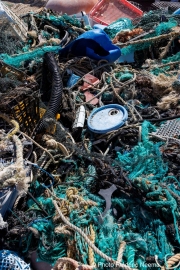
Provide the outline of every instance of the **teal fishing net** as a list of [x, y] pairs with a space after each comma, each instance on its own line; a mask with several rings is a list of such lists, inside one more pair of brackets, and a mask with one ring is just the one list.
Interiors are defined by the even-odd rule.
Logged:
[[118, 32], [129, 29], [131, 30], [133, 26], [132, 27], [132, 23], [130, 19], [126, 18], [121, 18], [117, 20], [106, 27], [105, 26], [104, 31], [108, 34], [111, 39], [113, 39], [116, 35]]
[[[129, 197], [126, 193], [114, 193], [111, 200], [112, 206], [105, 216], [102, 216], [106, 204], [104, 199], [99, 195], [93, 194], [92, 187], [98, 183], [97, 172], [97, 168], [90, 162], [86, 163], [84, 159], [80, 157], [76, 160], [68, 159], [61, 160], [65, 167], [71, 165], [71, 173], [65, 178], [65, 182], [61, 182], [53, 187], [53, 192], [59, 207], [68, 220], [83, 231], [87, 235], [91, 236], [91, 225], [95, 235], [95, 245], [104, 253], [115, 260], [117, 259], [120, 245], [125, 241], [126, 244], [122, 259], [122, 263], [141, 270], [148, 269], [146, 259], [156, 255], [159, 261], [162, 263], [167, 254], [174, 255], [174, 247], [168, 238], [166, 227], [164, 220], [174, 223], [174, 238], [178, 241], [177, 217], [178, 218], [177, 204], [171, 193], [162, 187], [164, 183], [169, 184], [168, 188], [176, 194], [180, 194], [177, 188], [178, 179], [166, 175], [167, 171], [168, 165], [163, 162], [160, 149], [161, 143], [152, 143], [148, 134], [156, 130], [155, 126], [145, 121], [142, 126], [142, 141], [136, 146], [127, 152], [118, 152], [116, 162], [112, 165], [120, 164], [128, 172], [128, 176], [134, 184], [146, 197], [146, 201], [142, 202], [141, 193], [135, 192], [134, 196]], [[32, 221], [27, 224], [28, 228], [32, 228], [38, 232], [39, 236], [36, 240], [37, 245], [38, 261], [45, 261], [54, 265], [59, 258], [71, 255], [74, 259], [84, 264], [89, 264], [89, 247], [87, 243], [77, 231], [70, 230], [62, 221], [57, 214], [53, 205], [52, 198], [45, 188], [44, 179], [44, 175], [39, 175], [34, 183], [30, 186], [30, 191], [35, 197], [38, 202], [48, 214], [44, 218], [43, 213], [37, 204], [32, 199], [28, 199], [26, 214], [28, 217], [33, 210], [33, 216]], [[32, 232], [22, 238], [23, 252], [25, 254], [34, 247], [35, 241]], [[106, 260], [98, 254], [94, 252], [94, 260], [96, 264], [96, 269], [104, 270], [113, 268]], [[151, 209], [156, 208], [163, 216], [162, 220], [156, 217]], [[75, 253], [69, 253], [70, 248]], [[85, 204], [90, 200], [92, 204]], [[151, 269], [158, 270], [157, 266]], [[62, 232], [62, 227], [67, 230]]]
[[[146, 269], [147, 265], [144, 259], [146, 257], [152, 257], [155, 253], [160, 261], [168, 254], [173, 254], [173, 246], [169, 244], [168, 239], [166, 235], [166, 228], [164, 224], [159, 220], [153, 220], [153, 217], [151, 213], [143, 210], [138, 206], [136, 201], [129, 200], [125, 199], [126, 203], [125, 206], [130, 205], [132, 210], [127, 214], [122, 215], [121, 224], [115, 224], [112, 215], [108, 214], [105, 219], [104, 222], [99, 231], [97, 240], [96, 245], [106, 254], [113, 257], [113, 259], [117, 259], [119, 246], [124, 240], [127, 244], [123, 257], [122, 262], [127, 264], [133, 268]], [[98, 262], [98, 269], [111, 269], [110, 265], [102, 258], [95, 254], [96, 261]], [[123, 212], [126, 213], [125, 209]]]
[[46, 20], [53, 23], [55, 25], [64, 27], [68, 27], [70, 25], [75, 26], [80, 28], [81, 26], [81, 24], [79, 20], [74, 16], [71, 16], [73, 17], [66, 15], [68, 14], [64, 14], [61, 16], [56, 16], [51, 14], [48, 16], [44, 14], [43, 15], [39, 14], [35, 14], [34, 16], [38, 18]]
[[165, 17], [167, 21], [175, 20], [179, 25], [180, 20], [180, 16], [179, 15], [175, 15], [170, 12], [163, 10], [152, 10], [147, 13], [143, 13], [145, 14], [140, 18], [138, 23], [133, 25], [135, 28], [139, 28], [139, 27], [143, 29], [143, 30], [147, 32], [153, 29], [155, 29], [155, 27], [161, 23], [162, 16], [164, 16]]
[[[118, 81], [123, 82], [133, 79], [133, 73], [132, 73], [127, 69], [129, 68], [124, 68], [124, 70], [120, 72], [116, 72], [115, 71], [114, 76]], [[111, 77], [108, 77], [106, 80], [109, 85], [111, 81]]]
[[155, 178], [156, 179], [161, 179], [166, 173], [168, 169], [168, 165], [164, 163], [161, 157], [161, 153], [159, 148], [161, 144], [161, 143], [154, 144], [154, 143], [148, 140], [148, 133], [150, 130], [155, 131], [155, 127], [148, 122], [144, 122], [142, 126], [142, 143], [140, 143], [136, 146], [135, 146], [131, 152], [125, 153], [117, 153], [118, 156], [117, 159], [125, 170], [129, 172], [128, 176], [132, 180], [142, 175], [149, 177], [152, 179], [154, 174]]
[[[148, 133], [155, 130], [154, 126], [149, 123], [145, 121], [142, 126], [142, 143], [140, 143], [136, 146], [130, 152], [126, 153], [117, 153], [117, 159], [125, 170], [128, 171], [128, 177], [142, 190], [146, 193], [147, 200], [145, 205], [160, 209], [161, 207], [162, 214], [167, 220], [169, 214], [173, 219], [176, 232], [176, 239], [180, 244], [180, 239], [177, 224], [178, 211], [178, 207], [175, 199], [169, 191], [165, 189], [159, 184], [164, 181], [170, 178], [174, 179], [175, 183], [179, 181], [173, 177], [166, 177], [168, 170], [168, 164], [164, 163], [161, 155], [160, 147], [161, 143], [155, 143], [155, 144], [148, 139]], [[166, 198], [165, 201], [161, 198]]]
[[[172, 18], [167, 22], [163, 22], [159, 24], [159, 25], [154, 28], [154, 32], [148, 35], [147, 34], [145, 38], [142, 39], [150, 39], [150, 38], [158, 36], [164, 34], [169, 33], [173, 27], [177, 26], [177, 21], [173, 18]], [[139, 51], [147, 48], [152, 44], [151, 40], [148, 40], [144, 42], [145, 43], [130, 45], [125, 47], [121, 49], [122, 55], [126, 55], [136, 51]]]
[[58, 46], [43, 46], [45, 47], [35, 49], [32, 51], [17, 55], [11, 56], [10, 56], [6, 54], [2, 54], [0, 55], [0, 59], [1, 59], [6, 63], [13, 66], [18, 68], [22, 66], [25, 62], [26, 61], [30, 61], [35, 60], [38, 64], [38, 62], [42, 62], [43, 57], [46, 52], [58, 52], [60, 47]]
[[[113, 165], [120, 164], [124, 170], [128, 172], [128, 177], [131, 181], [146, 197], [146, 201], [142, 204], [141, 197], [141, 193], [136, 193], [131, 198], [122, 192], [120, 196], [114, 193], [111, 200], [112, 207], [104, 217], [102, 215], [105, 205], [105, 201], [101, 196], [93, 194], [92, 187], [97, 184], [97, 170], [93, 164], [87, 164], [80, 156], [76, 161], [71, 159], [62, 161], [64, 166], [71, 165], [71, 174], [67, 176], [65, 182], [60, 184], [53, 188], [54, 195], [62, 201], [59, 205], [60, 209], [69, 220], [73, 224], [79, 228], [87, 235], [91, 234], [90, 226], [92, 226], [95, 234], [95, 245], [103, 252], [115, 260], [117, 259], [119, 247], [122, 242], [126, 243], [125, 249], [123, 254], [122, 263], [127, 264], [133, 268], [137, 268], [141, 270], [148, 269], [146, 258], [150, 258], [156, 255], [159, 261], [163, 261], [167, 254], [173, 255], [175, 247], [170, 242], [167, 234], [166, 225], [163, 220], [172, 222], [174, 227], [174, 239], [180, 243], [179, 234], [177, 226], [178, 213], [178, 209], [176, 201], [171, 192], [180, 194], [177, 188], [178, 181], [175, 177], [167, 176], [168, 168], [168, 164], [163, 162], [161, 150], [162, 143], [155, 143], [149, 139], [149, 134], [156, 130], [155, 126], [146, 121], [142, 125], [142, 135], [141, 142], [129, 151], [118, 152], [116, 161]], [[28, 225], [37, 230], [41, 236], [38, 240], [38, 254], [39, 260], [44, 260], [54, 264], [59, 257], [66, 257], [69, 253], [67, 243], [67, 239], [71, 242], [73, 247], [76, 251], [72, 257], [84, 264], [89, 264], [89, 247], [87, 243], [79, 233], [70, 231], [69, 234], [58, 232], [57, 228], [64, 225], [58, 217], [52, 202], [52, 197], [45, 196], [45, 190], [39, 181], [43, 180], [40, 179], [32, 185], [30, 190], [48, 214], [48, 218], [43, 218], [42, 215], [31, 224]], [[94, 259], [96, 263], [96, 269], [110, 269], [112, 268], [103, 257], [98, 254], [94, 253]], [[32, 200], [28, 200], [28, 212], [32, 210], [39, 212], [39, 208]], [[154, 212], [150, 208], [161, 212], [162, 220], [155, 217]], [[32, 236], [27, 240], [29, 249], [33, 244], [33, 240]], [[168, 184], [169, 191], [162, 187], [164, 183]], [[86, 204], [90, 199], [92, 204], [86, 206]], [[157, 265], [153, 267], [156, 267], [151, 269], [158, 269]], [[83, 203], [78, 204], [83, 199]], [[52, 245], [51, 249], [48, 248]]]
[[[161, 73], [163, 73], [167, 75], [167, 76], [171, 76], [172, 75], [167, 72], [170, 70], [170, 65], [165, 65], [167, 66], [163, 67], [163, 64], [169, 64], [167, 63], [171, 64], [173, 62], [180, 61], [180, 52], [179, 52], [174, 55], [166, 58], [161, 61], [162, 63], [162, 67], [156, 67], [152, 68], [151, 73], [157, 76]], [[175, 64], [174, 67], [175, 72], [178, 73], [179, 67], [179, 65], [177, 64]]]
[[[52, 24], [51, 26], [53, 30], [53, 26], [61, 28], [54, 32], [51, 29], [50, 32], [43, 30], [44, 29], [39, 30], [41, 37], [45, 39], [46, 45], [36, 48], [31, 48], [31, 46], [34, 41], [30, 36], [25, 44], [15, 39], [13, 39], [12, 35], [8, 36], [9, 35], [3, 33], [3, 27], [2, 32], [0, 36], [0, 57], [4, 62], [17, 68], [23, 68], [24, 63], [27, 61], [33, 61], [37, 64], [42, 62], [43, 55], [47, 52], [53, 52], [58, 53], [60, 46], [56, 46], [56, 43], [53, 43], [53, 39], [60, 39], [61, 41], [63, 35], [66, 30], [72, 37], [76, 38], [81, 32], [76, 31], [81, 28], [81, 24], [79, 20], [74, 16], [69, 16], [65, 14], [61, 16], [57, 16], [50, 14], [48, 17], [45, 12], [43, 13], [33, 14], [34, 19], [41, 20], [42, 26], [45, 22], [48, 24]], [[47, 46], [49, 38], [52, 38], [51, 42], [52, 46]], [[40, 40], [37, 39], [37, 46]], [[68, 40], [63, 41], [66, 43]], [[69, 40], [70, 41], [71, 37]]]
[[[158, 270], [157, 265], [150, 267], [146, 263], [156, 255], [160, 264], [164, 265], [168, 258], [179, 251], [180, 238], [179, 236], [178, 221], [180, 217], [177, 196], [180, 196], [179, 179], [168, 174], [168, 163], [163, 161], [162, 154], [163, 143], [151, 141], [150, 133], [156, 131], [155, 126], [146, 121], [142, 123], [141, 141], [134, 147], [122, 147], [116, 142], [118, 146], [108, 157], [93, 151], [95, 138], [92, 134], [88, 137], [85, 128], [80, 137], [85, 141], [75, 144], [69, 143], [70, 136], [60, 130], [58, 124], [55, 138], [73, 153], [69, 158], [65, 158], [56, 150], [50, 150], [59, 162], [53, 165], [47, 156], [38, 152], [40, 156], [37, 165], [44, 168], [53, 175], [54, 180], [53, 184], [47, 180], [48, 176], [37, 168], [33, 171], [35, 180], [29, 190], [36, 199], [36, 204], [33, 199], [29, 199], [26, 206], [25, 217], [14, 214], [17, 226], [23, 225], [21, 241], [14, 240], [7, 238], [7, 243], [15, 244], [19, 243], [24, 256], [36, 248], [38, 255], [38, 261], [45, 261], [54, 265], [59, 258], [66, 257], [72, 258], [83, 264], [90, 264], [89, 252], [90, 248], [88, 244], [80, 234], [67, 226], [58, 215], [53, 204], [53, 199], [55, 198], [59, 208], [65, 217], [87, 235], [92, 240], [91, 230], [92, 226], [95, 235], [94, 244], [105, 254], [113, 259], [117, 260], [120, 245], [125, 241], [126, 245], [121, 262], [139, 270]], [[4, 62], [17, 67], [22, 67], [26, 61], [32, 61], [41, 62], [44, 54], [47, 50], [58, 52], [59, 46], [55, 47], [46, 47], [15, 56], [1, 55]], [[119, 189], [112, 194], [110, 211], [103, 215], [106, 205], [105, 198], [98, 194], [99, 189], [110, 188], [112, 178]], [[61, 16], [57, 18], [52, 15], [48, 17], [40, 17], [48, 20], [57, 26], [68, 27], [73, 25], [78, 27], [78, 23]], [[176, 25], [176, 21], [171, 20], [167, 23], [162, 23], [155, 28], [155, 33], [147, 37], [150, 37], [169, 32], [171, 28]], [[113, 268], [100, 254], [94, 252], [94, 260], [96, 264], [96, 269], [104, 270]], [[125, 82], [133, 78], [134, 72], [125, 68], [123, 72], [115, 72], [115, 79], [121, 82]], [[113, 95], [110, 91], [103, 93], [103, 100], [113, 99]], [[111, 29], [107, 27], [113, 36], [119, 31], [117, 27]], [[102, 148], [105, 152], [107, 146], [102, 138]], [[167, 224], [171, 226], [172, 232], [169, 237]], [[179, 59], [179, 54], [165, 60]], [[49, 38], [48, 32], [44, 31], [42, 36]], [[70, 94], [74, 94], [70, 89], [66, 89]], [[154, 25], [158, 17], [154, 16]], [[140, 44], [137, 50], [143, 50]], [[85, 152], [83, 143], [87, 145]], [[150, 46], [145, 43], [143, 46]], [[179, 87], [177, 83], [174, 87]]]

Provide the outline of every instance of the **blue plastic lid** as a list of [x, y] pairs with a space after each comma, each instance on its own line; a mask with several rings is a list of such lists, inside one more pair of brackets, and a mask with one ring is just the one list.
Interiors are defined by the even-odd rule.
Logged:
[[106, 133], [119, 128], [124, 125], [125, 121], [127, 120], [128, 116], [127, 110], [122, 106], [116, 104], [112, 104], [110, 105], [106, 105], [94, 110], [93, 111], [90, 115], [88, 119], [88, 127], [92, 132], [97, 133]]

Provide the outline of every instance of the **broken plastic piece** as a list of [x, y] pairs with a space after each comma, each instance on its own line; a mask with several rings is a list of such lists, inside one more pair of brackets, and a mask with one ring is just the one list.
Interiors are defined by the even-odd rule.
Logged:
[[12, 18], [6, 13], [4, 9], [3, 4], [4, 3], [0, 2], [0, 15], [1, 19], [4, 18], [2, 19], [7, 19], [11, 22], [13, 22]]
[[[89, 103], [93, 105], [97, 105], [99, 101], [98, 98], [95, 98], [93, 97], [95, 96], [88, 91], [87, 90], [84, 94], [86, 98], [86, 102], [90, 101], [90, 102]], [[93, 98], [94, 98], [91, 102], [90, 100]]]
[[103, 29], [107, 26], [100, 24], [95, 24], [93, 27], [93, 29], [100, 29], [105, 30]]
[[156, 132], [151, 133], [152, 136], [155, 136], [161, 138], [165, 140], [170, 140], [168, 139], [174, 140], [178, 142], [180, 142], [179, 138], [180, 134], [180, 121], [179, 119], [175, 119], [166, 122], [160, 126], [161, 127], [157, 129]]
[[4, 221], [2, 216], [0, 213], [0, 230], [1, 230], [8, 227], [8, 223]]
[[83, 79], [84, 81], [84, 82], [83, 86], [80, 87], [81, 91], [82, 89], [83, 91], [88, 89], [92, 87], [92, 83], [94, 86], [97, 85], [99, 83], [99, 79], [90, 74], [86, 74]]
[[70, 53], [76, 56], [86, 56], [96, 60], [100, 60], [104, 59], [108, 61], [109, 62], [113, 62], [117, 60], [120, 56], [121, 52], [120, 48], [113, 44], [106, 33], [103, 30], [99, 29], [94, 29], [89, 31], [88, 31], [79, 36], [76, 40], [72, 41], [69, 45], [64, 48], [60, 50], [60, 57], [65, 57]]
[[76, 117], [75, 121], [73, 125], [73, 128], [84, 127], [85, 117], [85, 108], [82, 104], [77, 111], [76, 113]]
[[121, 55], [120, 57], [117, 61], [117, 63], [124, 63], [125, 62], [130, 63], [134, 63], [135, 62], [134, 57], [134, 52], [130, 53], [126, 55]]
[[80, 77], [74, 74], [72, 74], [69, 79], [67, 83], [67, 87], [71, 87], [76, 84], [76, 83], [80, 78]]

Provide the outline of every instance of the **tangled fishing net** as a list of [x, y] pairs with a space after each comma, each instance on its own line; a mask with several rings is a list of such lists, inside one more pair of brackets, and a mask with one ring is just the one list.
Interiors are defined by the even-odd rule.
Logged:
[[[13, 47], [1, 52], [2, 64], [0, 82], [1, 109], [0, 134], [0, 187], [16, 187], [17, 197], [9, 215], [0, 217], [1, 238], [0, 245], [2, 250], [15, 250], [28, 262], [33, 252], [37, 251], [37, 262], [48, 262], [54, 270], [66, 267], [67, 270], [82, 269], [127, 269], [163, 269], [178, 266], [180, 249], [180, 222], [179, 143], [178, 122], [169, 122], [174, 116], [179, 122], [179, 93], [180, 85], [178, 75], [179, 52], [172, 54], [170, 41], [177, 41], [178, 35], [179, 16], [167, 14], [167, 21], [162, 21], [162, 13], [157, 11], [146, 13], [136, 24], [128, 20], [120, 19], [104, 29], [116, 45], [120, 46], [124, 55], [134, 52], [138, 61], [131, 65], [112, 63], [102, 60], [98, 61], [85, 57], [74, 57], [70, 55], [65, 58], [59, 58], [58, 51], [82, 33], [86, 31], [77, 19], [64, 15], [47, 14], [43, 11], [26, 17], [30, 25], [27, 45], [20, 48], [21, 52], [14, 55]], [[128, 118], [125, 124], [120, 128], [104, 134], [95, 134], [88, 129], [87, 120], [93, 110], [104, 105], [120, 103], [128, 112]], [[75, 122], [82, 105], [86, 116], [79, 127]], [[87, 74], [95, 77], [95, 84], [89, 83]], [[88, 100], [83, 87], [92, 95]], [[61, 43], [47, 45], [53, 39]], [[73, 74], [75, 80], [69, 84]], [[121, 26], [127, 28], [122, 33]], [[143, 57], [139, 57], [137, 53], [142, 53]], [[137, 39], [137, 35], [145, 35]], [[167, 120], [166, 125], [160, 124]], [[41, 34], [41, 38], [38, 37], [37, 32]], [[149, 47], [153, 48], [150, 54]], [[4, 115], [5, 110], [8, 116]]]

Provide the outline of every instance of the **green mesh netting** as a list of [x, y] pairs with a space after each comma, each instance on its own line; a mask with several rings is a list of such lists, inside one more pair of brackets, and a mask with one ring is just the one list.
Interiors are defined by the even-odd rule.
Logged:
[[[180, 61], [180, 52], [178, 52], [178, 53], [172, 56], [168, 57], [167, 58], [162, 60], [162, 64], [166, 64], [170, 63], [171, 64], [173, 62]], [[169, 66], [168, 65], [164, 67], [156, 67], [151, 70], [151, 73], [157, 76], [161, 73], [165, 73], [166, 75], [171, 76], [165, 72], [169, 70]], [[178, 71], [179, 65], [177, 65], [177, 73]]]
[[133, 78], [133, 74], [129, 72], [127, 71], [129, 70], [122, 72], [118, 72], [120, 73], [115, 75], [115, 76], [118, 80], [119, 78], [119, 81], [124, 82]]
[[122, 153], [118, 152], [117, 155], [118, 155], [117, 159], [125, 170], [129, 172], [129, 173], [128, 177], [132, 180], [133, 180], [138, 177], [143, 175], [149, 177], [153, 180], [153, 175], [154, 175], [156, 179], [161, 179], [161, 177], [165, 176], [166, 173], [168, 169], [167, 165], [163, 163], [163, 161], [161, 157], [161, 153], [159, 149], [160, 145], [160, 143], [155, 144], [152, 142], [148, 140], [148, 133], [150, 130], [155, 131], [155, 127], [149, 123], [150, 122], [144, 121], [142, 127], [142, 143], [140, 143], [136, 146], [135, 146], [131, 152], [126, 153]]
[[112, 23], [108, 26], [104, 28], [104, 31], [108, 34], [111, 39], [113, 39], [116, 35], [116, 34], [122, 30], [128, 29], [132, 29], [133, 25], [132, 27], [132, 21], [130, 19], [126, 18], [121, 18]]
[[37, 14], [33, 15], [39, 18], [44, 19], [51, 22], [55, 25], [65, 27], [69, 27], [67, 26], [71, 25], [81, 28], [81, 24], [79, 20], [74, 16], [71, 17], [66, 14], [65, 14], [61, 16], [55, 16], [51, 14], [48, 16]]
[[[168, 190], [162, 188], [159, 184], [160, 183], [165, 181], [166, 182], [170, 179], [178, 182], [176, 178], [172, 176], [166, 176], [168, 169], [168, 164], [165, 164], [161, 156], [160, 147], [161, 143], [154, 143], [150, 141], [148, 137], [148, 132], [155, 131], [155, 127], [148, 122], [144, 121], [142, 127], [142, 143], [140, 143], [136, 146], [130, 152], [126, 153], [117, 153], [118, 156], [117, 159], [125, 170], [129, 172], [128, 177], [132, 180], [135, 185], [146, 193], [147, 200], [145, 204], [148, 206], [153, 207], [157, 209], [161, 209], [163, 217], [167, 220], [170, 216], [173, 218], [176, 235], [175, 237], [179, 244], [180, 242], [180, 238], [177, 223], [177, 218], [179, 215], [177, 209], [177, 205], [176, 201]], [[161, 199], [164, 197], [166, 200]]]
[[135, 27], [137, 28], [139, 27], [146, 31], [152, 30], [152, 28], [156, 25], [160, 23], [160, 16], [161, 12], [159, 11], [151, 11], [149, 12], [144, 14], [140, 21], [139, 22]]
[[176, 15], [168, 13], [169, 12], [164, 12], [164, 10], [152, 10], [147, 13], [145, 13], [143, 17], [140, 20], [135, 26], [135, 28], [139, 28], [139, 27], [143, 29], [143, 30], [147, 32], [155, 28], [160, 22], [161, 24], [161, 17], [162, 15], [166, 17], [169, 20], [173, 19], [178, 22], [179, 25], [180, 19], [180, 15]]
[[[85, 174], [83, 178], [79, 175], [79, 168], [76, 161], [72, 160], [63, 160], [65, 162], [74, 164], [73, 174], [68, 176], [65, 183], [54, 187], [55, 196], [67, 201], [67, 196], [66, 192], [71, 183], [78, 188], [78, 193], [85, 200], [93, 200], [97, 205], [84, 208], [73, 208], [73, 202], [69, 202], [69, 212], [68, 217], [70, 222], [78, 227], [88, 235], [90, 235], [89, 227], [91, 223], [96, 234], [95, 244], [102, 252], [116, 260], [118, 255], [119, 246], [122, 241], [126, 241], [126, 247], [123, 255], [122, 262], [134, 268], [141, 270], [147, 269], [145, 258], [151, 256], [157, 255], [159, 260], [164, 259], [167, 254], [173, 254], [174, 248], [170, 243], [166, 234], [166, 227], [164, 223], [158, 219], [154, 219], [154, 213], [144, 208], [141, 199], [137, 196], [128, 197], [124, 194], [117, 196], [113, 194], [112, 199], [112, 205], [111, 209], [102, 220], [102, 225], [99, 221], [105, 206], [105, 201], [99, 196], [90, 193], [89, 189], [96, 181], [97, 172], [93, 165], [86, 164], [82, 161], [85, 167]], [[149, 138], [149, 133], [155, 131], [155, 127], [146, 121], [142, 127], [142, 142], [135, 147], [130, 152], [118, 153], [117, 161], [129, 172], [129, 177], [135, 184], [139, 186], [139, 190], [143, 190], [146, 194], [147, 199], [145, 204], [162, 210], [167, 219], [173, 215], [174, 221], [176, 225], [177, 204], [170, 194], [156, 184], [170, 181], [169, 177], [165, 177], [167, 170], [167, 164], [163, 163], [159, 146], [159, 143], [154, 144]], [[89, 263], [88, 253], [89, 249], [88, 245], [80, 235], [76, 232], [70, 236], [62, 234], [55, 233], [55, 227], [62, 225], [61, 220], [54, 222], [55, 210], [52, 202], [52, 198], [45, 197], [43, 188], [37, 180], [32, 186], [30, 190], [39, 202], [47, 212], [49, 216], [45, 218], [43, 217], [32, 221], [28, 226], [32, 227], [38, 231], [41, 236], [38, 240], [38, 251], [39, 261], [43, 260], [54, 264], [58, 258], [67, 256], [67, 251], [66, 240], [75, 240], [76, 250], [75, 259], [85, 264]], [[94, 252], [95, 261], [97, 265], [96, 269], [104, 270], [108, 270], [112, 269], [105, 259]], [[40, 208], [30, 199], [28, 202], [28, 211], [32, 210], [36, 211]], [[27, 246], [25, 253], [33, 242], [31, 234], [26, 240]], [[117, 209], [120, 219], [113, 217], [112, 212], [114, 208]], [[175, 185], [171, 183], [171, 188], [175, 193], [177, 190]], [[178, 240], [178, 232], [176, 231], [176, 237]], [[166, 200], [158, 198], [164, 198], [166, 195]]]
[[[125, 68], [124, 70], [120, 72], [114, 73], [115, 78], [121, 82], [124, 82], [133, 78], [133, 74], [129, 72], [129, 70]], [[111, 79], [109, 76], [106, 80], [107, 83], [110, 84]]]

